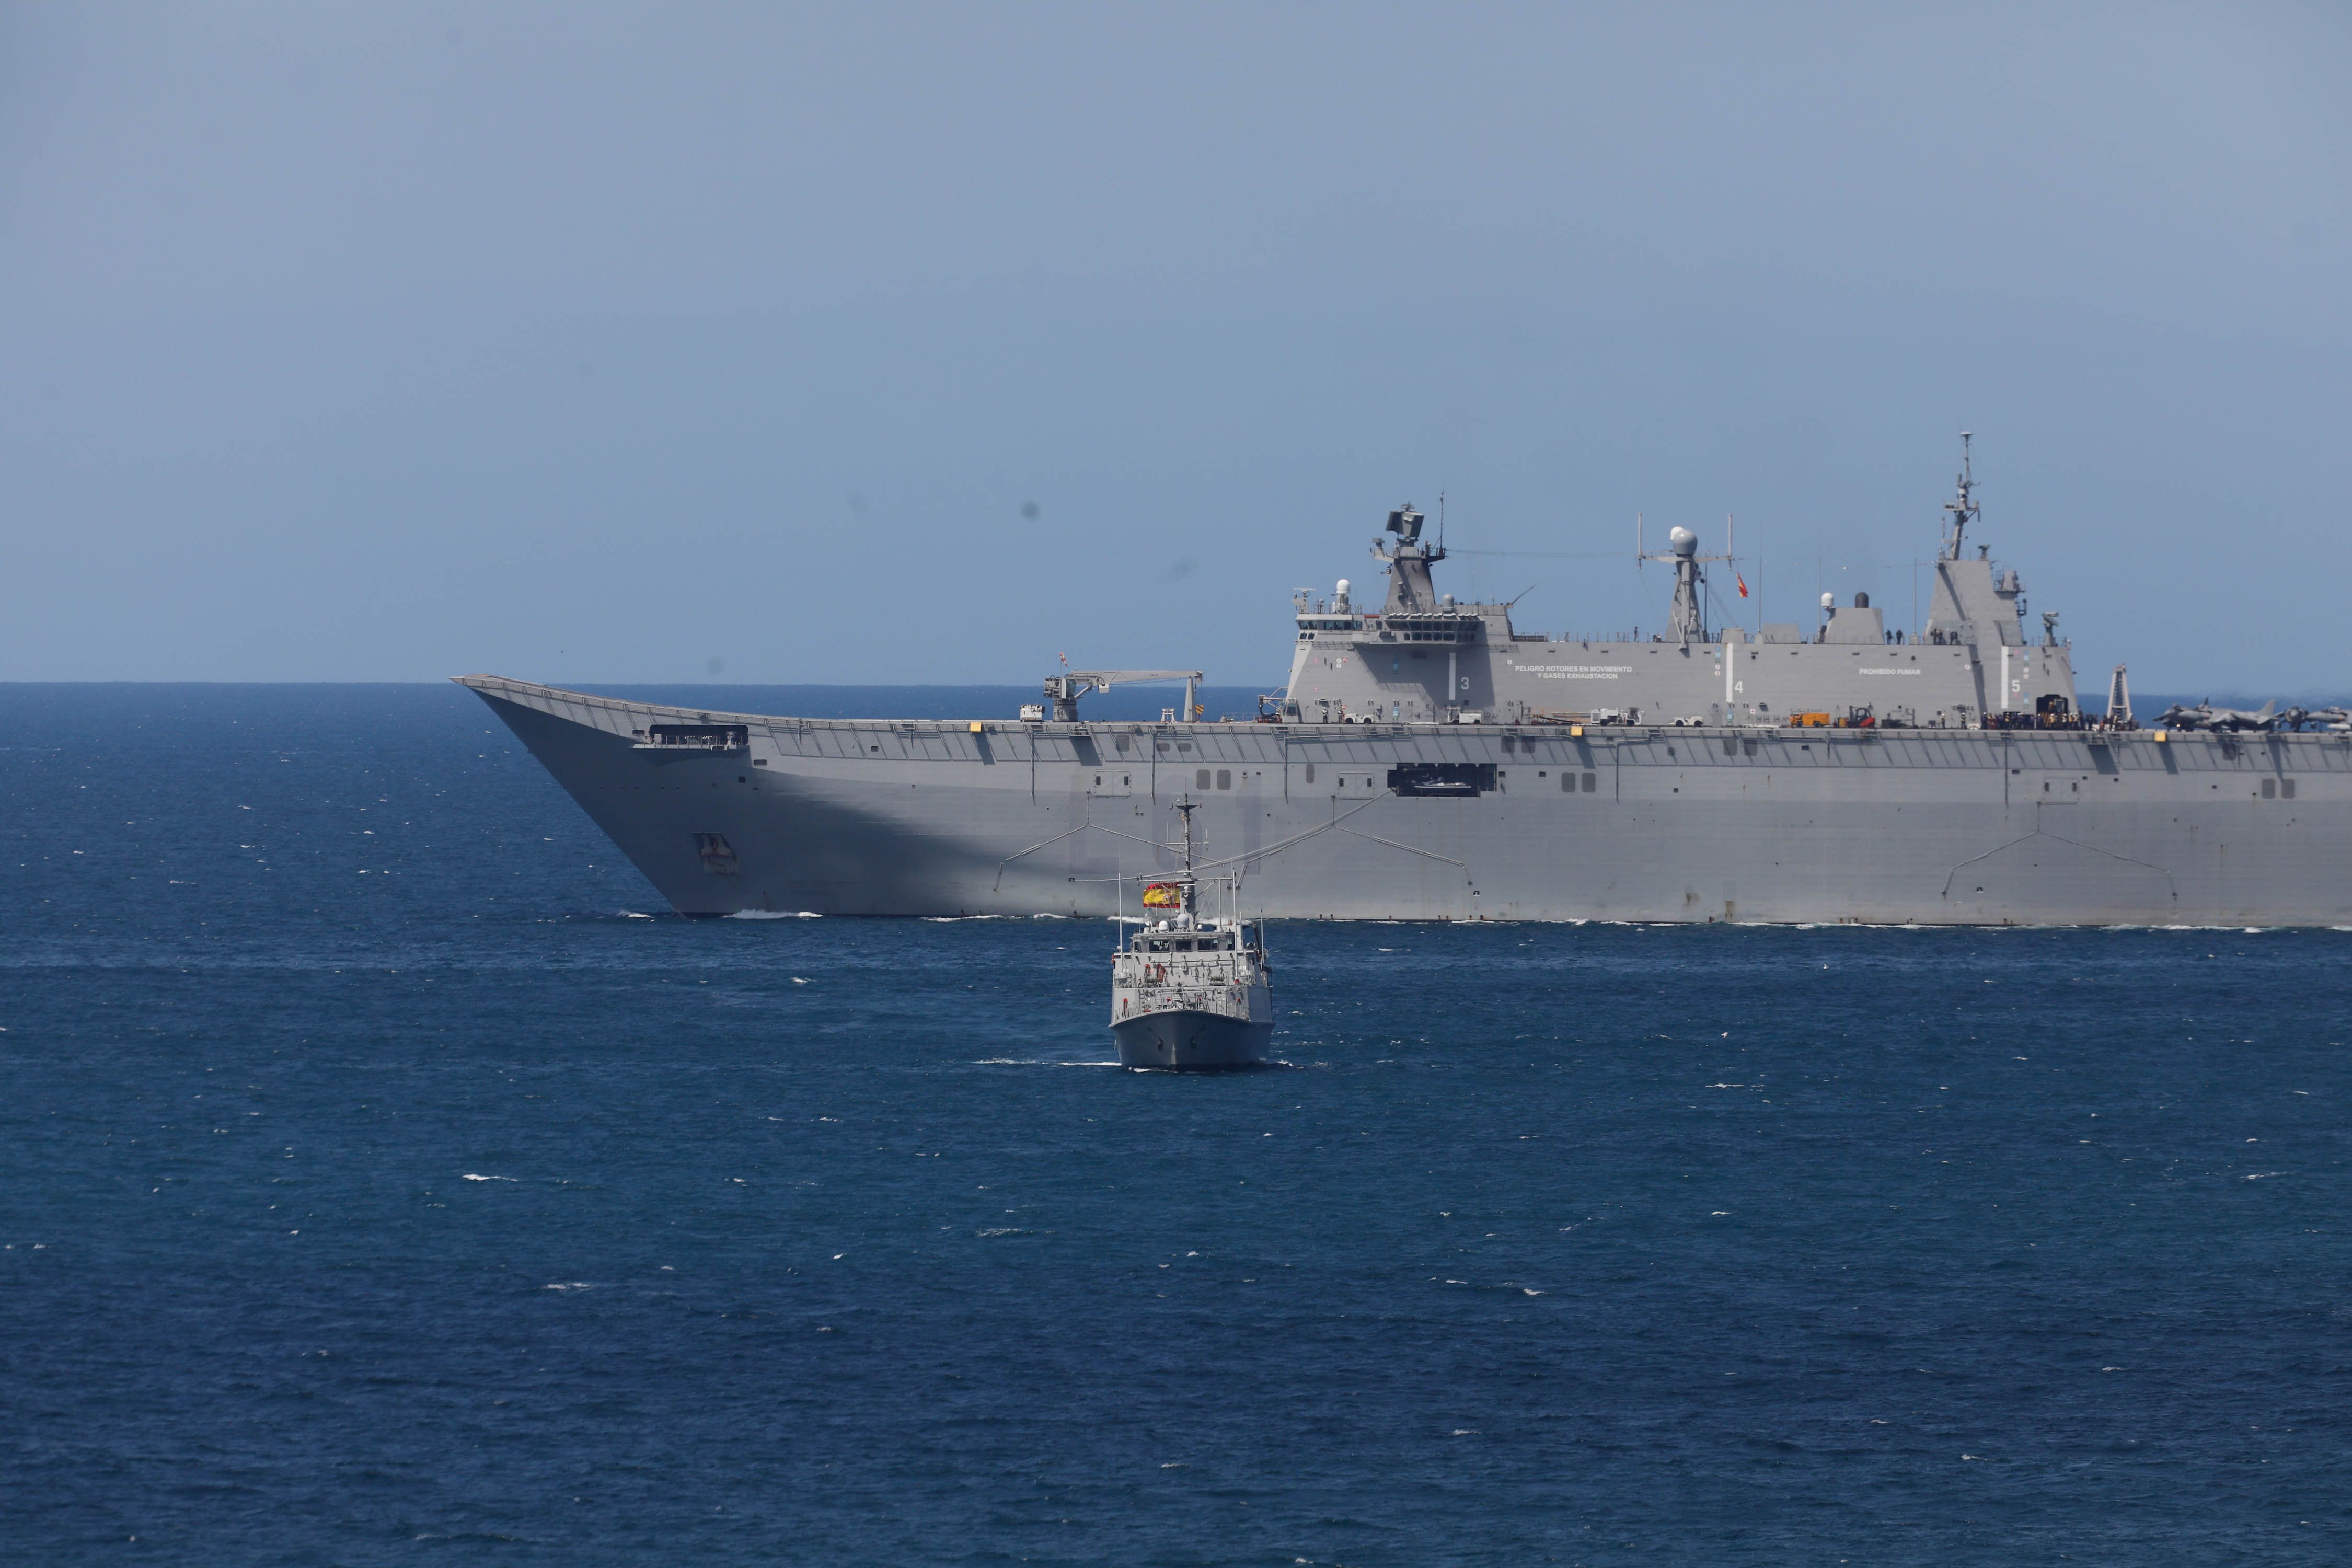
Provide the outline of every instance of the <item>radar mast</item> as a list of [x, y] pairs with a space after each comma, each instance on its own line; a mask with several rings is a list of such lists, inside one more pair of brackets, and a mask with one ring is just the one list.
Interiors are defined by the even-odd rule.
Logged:
[[1972, 459], [1971, 450], [1972, 433], [1963, 430], [1963, 468], [1956, 479], [1957, 493], [1955, 499], [1943, 506], [1947, 518], [1944, 533], [1942, 558], [1947, 561], [1960, 560], [1965, 528], [1970, 522], [1979, 520], [1980, 509], [1973, 500]]
[[1669, 564], [1675, 572], [1675, 585], [1669, 623], [1677, 641], [1685, 644], [1710, 642], [1714, 637], [1706, 622], [1704, 598], [1706, 581], [1703, 563], [1730, 560], [1730, 555], [1699, 554], [1697, 535], [1692, 531], [1679, 526], [1670, 529], [1668, 551], [1658, 554], [1647, 554], [1640, 531], [1641, 522], [1637, 516], [1637, 563], [1653, 561]]
[[1393, 551], [1376, 540], [1370, 552], [1389, 568], [1390, 584], [1384, 613], [1428, 613], [1438, 608], [1430, 567], [1446, 556], [1443, 542], [1423, 542], [1421, 536], [1424, 517], [1408, 502], [1390, 512], [1384, 531], [1399, 535]]

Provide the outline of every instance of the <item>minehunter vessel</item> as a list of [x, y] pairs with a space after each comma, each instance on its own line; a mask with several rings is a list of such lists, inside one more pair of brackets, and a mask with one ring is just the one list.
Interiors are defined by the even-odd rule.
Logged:
[[1158, 722], [1088, 723], [1077, 712], [1084, 694], [1137, 676], [1199, 678], [1199, 671], [1069, 671], [1017, 721], [835, 721], [709, 712], [583, 694], [490, 676], [463, 677], [680, 913], [1114, 915], [1122, 880], [1171, 872], [1179, 853], [1156, 828], [1179, 793], [1197, 795], [1208, 872], [1239, 879], [1254, 910], [1269, 918], [1949, 923], [2352, 924], [2352, 735], [2342, 714], [2176, 712], [2153, 728], [2135, 724], [2120, 665], [2103, 712], [2077, 712], [2072, 648], [2048, 611], [2029, 637], [2024, 583], [1968, 536], [1981, 517], [1964, 454], [1922, 626], [1893, 628], [1865, 598], [1824, 605], [1815, 625], [1727, 625], [1696, 537], [1676, 529], [1660, 557], [1675, 578], [1666, 627], [1643, 639], [1519, 631], [1506, 603], [1460, 603], [1434, 590], [1432, 569], [1445, 554], [1412, 508], [1397, 509], [1375, 551], [1388, 579], [1380, 603], [1298, 597], [1287, 689], [1256, 721], [1202, 722], [1191, 693]]
[[1183, 818], [1182, 867], [1174, 874], [1144, 886], [1142, 927], [1130, 932], [1122, 923], [1122, 941], [1113, 958], [1112, 1032], [1119, 1063], [1128, 1068], [1213, 1071], [1265, 1065], [1273, 1030], [1263, 922], [1254, 935], [1236, 908], [1238, 878], [1230, 874], [1212, 879], [1223, 908], [1212, 913], [1200, 908], [1200, 880], [1193, 872], [1192, 817], [1197, 803], [1181, 795], [1171, 807]]

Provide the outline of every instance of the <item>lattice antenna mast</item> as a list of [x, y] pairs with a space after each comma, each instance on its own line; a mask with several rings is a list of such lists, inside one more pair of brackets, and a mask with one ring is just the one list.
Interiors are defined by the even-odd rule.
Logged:
[[1971, 432], [1963, 431], [1963, 468], [1956, 479], [1957, 492], [1955, 499], [1945, 504], [1943, 510], [1946, 514], [1942, 556], [1948, 561], [1959, 560], [1967, 524], [1980, 518], [1980, 509], [1973, 500]]
[[1646, 552], [1641, 516], [1637, 513], [1637, 562], [1656, 561], [1672, 566], [1675, 574], [1675, 586], [1669, 621], [1678, 641], [1685, 643], [1705, 643], [1713, 639], [1705, 619], [1704, 604], [1706, 581], [1704, 563], [1728, 561], [1729, 555], [1699, 553], [1696, 533], [1678, 526], [1670, 529], [1667, 552], [1654, 554]]

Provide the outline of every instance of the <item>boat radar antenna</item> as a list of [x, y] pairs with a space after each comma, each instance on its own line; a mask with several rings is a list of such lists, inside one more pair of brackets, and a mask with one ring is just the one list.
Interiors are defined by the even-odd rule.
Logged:
[[1192, 873], [1193, 849], [1192, 814], [1199, 805], [1187, 795], [1180, 795], [1171, 806], [1179, 813], [1182, 825], [1182, 871], [1177, 879], [1181, 891], [1181, 910], [1189, 927], [1196, 907], [1196, 883]]
[[1669, 531], [1667, 550], [1655, 554], [1646, 552], [1643, 516], [1637, 512], [1637, 564], [1654, 560], [1673, 567], [1676, 584], [1669, 619], [1676, 639], [1685, 644], [1708, 642], [1714, 640], [1706, 622], [1704, 605], [1706, 581], [1704, 564], [1732, 560], [1729, 554], [1700, 554], [1697, 536], [1693, 531], [1676, 525]]
[[1960, 433], [1963, 445], [1963, 468], [1956, 480], [1958, 494], [1942, 508], [1948, 518], [1942, 554], [1946, 561], [1960, 560], [1965, 526], [1980, 518], [1980, 509], [1973, 499], [1971, 433], [1964, 430]]
[[1422, 539], [1424, 517], [1408, 502], [1390, 511], [1384, 531], [1398, 536], [1392, 550], [1379, 539], [1372, 543], [1371, 553], [1386, 566], [1391, 576], [1386, 613], [1433, 611], [1438, 607], [1429, 568], [1447, 555], [1443, 542], [1443, 500], [1441, 497], [1441, 535], [1435, 542]]

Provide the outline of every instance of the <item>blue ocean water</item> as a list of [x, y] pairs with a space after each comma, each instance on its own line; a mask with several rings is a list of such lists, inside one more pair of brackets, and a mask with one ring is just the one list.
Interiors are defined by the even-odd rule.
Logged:
[[2352, 1312], [2345, 1245], [2348, 934], [2316, 932], [1276, 925], [1279, 1070], [1192, 1079], [1104, 1067], [1108, 926], [1087, 921], [678, 921], [470, 696], [453, 688], [0, 687], [0, 792], [11, 830], [0, 940], [0, 1556], [14, 1562], [902, 1563], [2321, 1563], [2352, 1551]]

